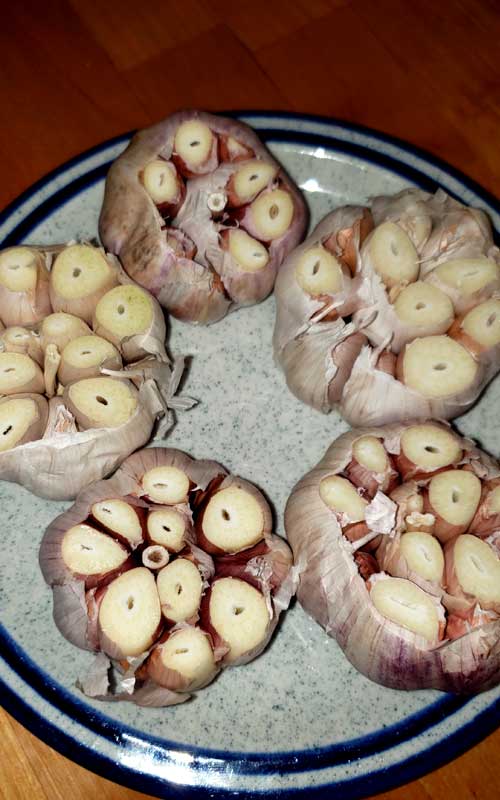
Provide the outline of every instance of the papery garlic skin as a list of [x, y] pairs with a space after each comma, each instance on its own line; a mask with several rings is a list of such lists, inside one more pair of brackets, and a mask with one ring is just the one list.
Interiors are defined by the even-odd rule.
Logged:
[[[289, 389], [301, 400], [326, 413], [336, 408], [352, 426], [385, 424], [404, 419], [449, 419], [466, 412], [498, 370], [500, 355], [498, 295], [500, 288], [500, 252], [494, 244], [490, 224], [484, 212], [461, 205], [440, 190], [434, 195], [412, 188], [393, 197], [375, 197], [371, 209], [348, 206], [334, 210], [321, 221], [307, 239], [288, 256], [276, 281], [277, 314], [273, 340], [275, 359], [283, 369]], [[340, 244], [349, 240], [349, 252]]]
[[[407, 521], [413, 516], [422, 516], [424, 494], [431, 482], [439, 479], [446, 471], [419, 477], [419, 481], [410, 480], [390, 492], [398, 512], [382, 526], [375, 516], [367, 536], [379, 535], [381, 542], [374, 556], [358, 552], [358, 543], [349, 541], [349, 521], [332, 511], [321, 497], [321, 485], [336, 476], [345, 481], [345, 470], [352, 460], [355, 441], [368, 436], [379, 439], [397, 467], [403, 436], [409, 437], [412, 423], [358, 429], [340, 436], [329, 448], [320, 462], [294, 488], [286, 506], [285, 527], [300, 574], [298, 599], [305, 609], [339, 644], [355, 667], [376, 682], [399, 689], [431, 688], [464, 693], [486, 690], [500, 682], [500, 616], [495, 593], [481, 583], [481, 606], [490, 609], [471, 625], [457, 625], [456, 620], [467, 618], [480, 600], [469, 591], [477, 592], [473, 583], [466, 583], [469, 593], [457, 588], [456, 568], [452, 573], [451, 550], [457, 542], [471, 540], [489, 550], [493, 577], [498, 569], [498, 550], [468, 532], [446, 544], [444, 571], [442, 550], [430, 532], [413, 532]], [[454, 434], [461, 465], [456, 472], [472, 483], [491, 480], [498, 476], [498, 466], [469, 441]], [[384, 582], [401, 580], [423, 603], [421, 617], [411, 601], [411, 615], [415, 615], [415, 625], [405, 616], [404, 602], [396, 603], [397, 614], [386, 607]], [[375, 603], [368, 588], [380, 585], [382, 599]], [[419, 541], [423, 547], [429, 542], [428, 558], [412, 549]], [[447, 432], [446, 427], [430, 422], [425, 424]], [[417, 420], [412, 427], [423, 425]], [[447, 621], [451, 626], [447, 636]]]
[[[177, 449], [147, 448], [128, 458], [112, 478], [95, 483], [80, 493], [74, 505], [54, 520], [45, 533], [38, 556], [43, 576], [53, 591], [55, 624], [66, 638], [78, 647], [100, 652], [90, 674], [81, 682], [84, 691], [102, 699], [128, 699], [139, 704], [168, 705], [187, 699], [182, 693], [198, 690], [212, 681], [223, 667], [251, 662], [266, 646], [275, 630], [280, 614], [288, 605], [297, 585], [290, 547], [272, 532], [271, 509], [263, 511], [260, 492], [245, 480], [228, 474], [221, 465], [211, 461], [196, 461]], [[259, 542], [243, 551], [222, 554], [215, 559], [197, 543], [194, 531], [201, 529], [205, 512], [215, 498], [215, 513], [229, 508], [238, 527], [240, 510], [256, 512], [260, 534]], [[187, 522], [178, 547], [168, 549], [160, 543], [148, 544], [155, 531], [146, 522], [159, 515], [167, 527], [176, 516]], [[106, 674], [110, 667], [126, 675], [129, 684], [127, 698], [109, 686]], [[240, 505], [243, 491], [246, 505]]]
[[[240, 306], [259, 302], [271, 292], [277, 271], [286, 255], [302, 238], [307, 222], [307, 210], [301, 194], [251, 129], [241, 122], [198, 111], [182, 111], [137, 134], [124, 152], [113, 164], [108, 175], [99, 228], [104, 245], [119, 257], [129, 275], [148, 289], [169, 312], [183, 320], [204, 324], [215, 322]], [[174, 165], [185, 184], [185, 196], [176, 208], [161, 206], [143, 187], [144, 168], [158, 159]], [[251, 237], [266, 244], [267, 257], [261, 252], [262, 267], [254, 270], [240, 264], [223, 245], [225, 234], [233, 230], [235, 223]], [[186, 249], [184, 235], [195, 245]]]

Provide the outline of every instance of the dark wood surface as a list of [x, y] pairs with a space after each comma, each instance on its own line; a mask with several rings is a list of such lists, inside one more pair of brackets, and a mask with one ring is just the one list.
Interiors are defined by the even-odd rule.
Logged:
[[[139, 0], [43, 0], [3, 4], [0, 31], [1, 170], [0, 207], [4, 206], [34, 181], [70, 157], [110, 137], [146, 125], [183, 106], [215, 110], [245, 108], [282, 109], [328, 115], [370, 126], [410, 141], [449, 161], [495, 194], [500, 176], [500, 6], [498, 0], [241, 0]], [[7, 799], [131, 800], [142, 795], [111, 783], [70, 762], [31, 735], [4, 712], [0, 710], [0, 797]], [[498, 731], [456, 761], [400, 789], [379, 796], [390, 800], [493, 800], [500, 796], [500, 735]]]

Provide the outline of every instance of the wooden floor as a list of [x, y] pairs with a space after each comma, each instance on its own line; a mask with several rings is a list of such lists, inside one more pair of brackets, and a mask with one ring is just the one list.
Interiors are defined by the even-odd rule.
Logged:
[[[181, 106], [217, 109], [257, 108], [284, 109], [328, 115], [368, 125], [408, 140], [449, 161], [495, 193], [500, 180], [500, 0], [223, 0], [19, 0], [2, 4], [0, 31], [1, 170], [0, 208], [60, 162], [105, 139], [159, 119]], [[0, 711], [0, 799], [127, 800], [141, 796], [93, 775], [43, 745], [4, 713]], [[500, 796], [500, 736], [498, 732], [452, 764], [383, 797], [394, 800], [494, 800]]]

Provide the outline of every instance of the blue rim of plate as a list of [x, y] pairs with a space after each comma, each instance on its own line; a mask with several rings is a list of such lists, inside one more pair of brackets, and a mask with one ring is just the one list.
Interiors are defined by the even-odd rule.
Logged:
[[[177, 754], [189, 753], [192, 758], [191, 769], [223, 773], [226, 767], [240, 775], [277, 774], [314, 771], [378, 753], [422, 734], [466, 706], [471, 699], [446, 695], [399, 723], [357, 739], [328, 747], [280, 753], [243, 753], [203, 749], [152, 737], [109, 718], [74, 697], [35, 665], [0, 624], [0, 642], [4, 659], [23, 682], [55, 708], [104, 738], [125, 746], [125, 738], [140, 739], [162, 753], [166, 763]], [[232, 111], [222, 113], [251, 120], [264, 142], [312, 146], [357, 157], [395, 173], [429, 191], [433, 191], [444, 182], [435, 179], [446, 177], [459, 188], [457, 193], [449, 184], [444, 188], [460, 198], [464, 188], [499, 215], [500, 203], [489, 193], [458, 170], [420, 149], [394, 138], [367, 128], [320, 116], [260, 111]], [[342, 791], [342, 798], [356, 798], [398, 786], [446, 763], [478, 742], [498, 726], [500, 703], [498, 699], [443, 740], [389, 767], [349, 779], [307, 788], [248, 792], [216, 786], [218, 795], [257, 796], [287, 798], [306, 793], [319, 798], [331, 797], [333, 789]], [[37, 736], [65, 755], [97, 773], [135, 789], [166, 797], [176, 791], [179, 797], [206, 797], [208, 788], [174, 786], [152, 773], [148, 774], [123, 765], [93, 750], [45, 719], [0, 679], [2, 705]], [[93, 169], [85, 172], [52, 194], [19, 221], [2, 243], [2, 247], [18, 243], [57, 208], [105, 176], [111, 162], [106, 162]], [[114, 146], [127, 143], [129, 133], [106, 141], [71, 159], [42, 178], [25, 191], [0, 214], [1, 225], [27, 201], [56, 178], [82, 162]], [[333, 135], [268, 126], [273, 121], [308, 123], [342, 131], [349, 138], [340, 140]], [[400, 159], [402, 155], [415, 157], [421, 166], [413, 166]], [[396, 155], [389, 155], [376, 148], [376, 143], [387, 145]], [[366, 139], [365, 143], [355, 142], [351, 138]]]

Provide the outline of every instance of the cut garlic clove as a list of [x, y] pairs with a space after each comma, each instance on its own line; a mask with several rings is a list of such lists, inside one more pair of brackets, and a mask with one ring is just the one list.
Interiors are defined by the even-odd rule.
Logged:
[[230, 205], [236, 207], [250, 203], [264, 189], [269, 186], [276, 176], [279, 170], [278, 165], [256, 159], [241, 165], [231, 177], [228, 186], [228, 196]]
[[361, 497], [353, 485], [346, 479], [336, 475], [324, 477], [319, 486], [319, 494], [324, 503], [332, 510], [341, 515], [345, 515], [349, 523], [361, 522], [365, 520], [365, 513], [368, 502]]
[[201, 174], [205, 171], [209, 171], [215, 167], [217, 154], [217, 141], [209, 126], [196, 119], [186, 121], [180, 124], [175, 134], [173, 143], [174, 153], [174, 160], [180, 170], [184, 175]]
[[66, 385], [76, 380], [99, 376], [103, 365], [110, 369], [120, 370], [122, 366], [122, 359], [116, 347], [104, 338], [94, 335], [89, 335], [76, 338], [66, 345], [61, 355], [61, 360], [58, 371], [58, 377], [62, 384]]
[[56, 258], [52, 267], [50, 275], [50, 300], [54, 311], [74, 314], [89, 324], [92, 320], [95, 306], [98, 301], [105, 293], [118, 284], [118, 272], [115, 266], [111, 264], [101, 249], [84, 244], [74, 244], [63, 249]]
[[451, 334], [475, 355], [479, 355], [500, 345], [500, 299], [491, 299], [478, 305], [466, 314], [459, 325], [457, 331]]
[[436, 287], [421, 281], [417, 281], [402, 289], [394, 303], [394, 309], [400, 321], [415, 330], [415, 335], [422, 333], [429, 335], [445, 333], [453, 322], [454, 314], [452, 302], [446, 294]]
[[145, 495], [153, 502], [168, 505], [174, 505], [187, 502], [188, 496], [190, 489], [190, 480], [187, 474], [177, 467], [164, 465], [154, 468], [146, 472], [143, 476], [142, 481], [142, 485]]
[[133, 284], [123, 284], [112, 289], [102, 296], [95, 308], [93, 319], [94, 333], [101, 336], [116, 345], [128, 361], [135, 360], [151, 353], [159, 356], [162, 360], [167, 361], [164, 349], [166, 330], [165, 320], [159, 304], [151, 294], [141, 287]]
[[42, 253], [34, 249], [24, 246], [17, 246], [0, 251], [0, 316], [5, 327], [30, 325], [40, 322], [46, 315], [51, 313], [51, 308], [49, 296], [49, 274]]
[[220, 553], [237, 553], [249, 548], [261, 541], [264, 536], [265, 520], [262, 507], [263, 499], [258, 499], [243, 488], [234, 485], [217, 491], [209, 500], [203, 512], [201, 528], [198, 532], [198, 541], [207, 552]]
[[159, 599], [154, 578], [148, 569], [141, 567], [130, 570], [113, 581], [107, 588], [99, 608], [98, 620], [99, 624], [99, 637], [101, 648], [113, 658], [123, 658], [140, 655], [151, 647], [161, 623], [161, 612]]
[[201, 688], [211, 681], [218, 670], [209, 637], [205, 632], [198, 628], [190, 626], [171, 632], [166, 640], [154, 649], [148, 663], [148, 675], [159, 685], [175, 691], [193, 691]]
[[76, 338], [91, 335], [92, 331], [85, 322], [75, 315], [62, 312], [58, 312], [49, 315], [44, 319], [39, 328], [40, 334], [40, 341], [42, 349], [45, 350], [49, 344], [54, 344], [61, 353], [70, 341]]
[[11, 395], [23, 393], [36, 393], [43, 394], [45, 389], [44, 377], [42, 371], [37, 363], [27, 355], [21, 353], [5, 352], [0, 352], [0, 395]]
[[126, 542], [133, 549], [143, 542], [143, 528], [138, 510], [128, 503], [121, 499], [113, 498], [94, 503], [91, 507], [90, 512], [94, 520], [100, 524], [105, 530], [110, 532], [121, 540]]
[[81, 577], [86, 583], [88, 589], [96, 583], [92, 578], [101, 580], [110, 574], [115, 572], [124, 565], [129, 556], [128, 551], [120, 544], [107, 535], [86, 524], [80, 524], [71, 528], [65, 533], [61, 543], [61, 557], [68, 570], [76, 577]]
[[211, 586], [208, 612], [211, 626], [230, 649], [224, 659], [226, 663], [231, 663], [258, 647], [268, 636], [270, 621], [270, 615], [265, 598], [259, 591], [245, 581], [236, 578], [228, 577], [215, 580]]
[[249, 207], [249, 233], [262, 241], [274, 241], [281, 238], [288, 230], [292, 223], [294, 212], [294, 206], [292, 198], [289, 192], [282, 189], [274, 189], [260, 195]]
[[337, 259], [322, 246], [318, 245], [307, 250], [300, 257], [295, 268], [295, 274], [297, 282], [302, 289], [313, 297], [325, 294], [333, 295], [343, 290], [344, 277], [341, 266]]
[[408, 531], [401, 536], [400, 543], [401, 554], [405, 559], [409, 569], [416, 574], [426, 580], [437, 583], [441, 583], [444, 570], [444, 556], [442, 548], [438, 540], [429, 534], [415, 531]]
[[486, 542], [471, 534], [462, 534], [454, 542], [450, 542], [446, 552], [446, 558], [451, 563], [447, 564], [449, 589], [452, 590], [456, 581], [463, 592], [478, 601], [483, 609], [491, 609], [500, 613], [500, 558], [493, 548]]
[[419, 260], [417, 252], [410, 238], [396, 223], [387, 222], [377, 226], [364, 244], [369, 253], [369, 257], [375, 271], [381, 278], [387, 289], [400, 285], [404, 285], [417, 279], [419, 272]]
[[440, 541], [446, 541], [453, 536], [466, 530], [477, 510], [481, 496], [481, 482], [475, 474], [466, 470], [447, 470], [434, 476], [429, 483], [427, 499], [428, 509], [436, 518], [434, 533]]
[[250, 236], [244, 231], [240, 229], [235, 229], [229, 231], [229, 251], [238, 265], [243, 271], [252, 273], [257, 272], [268, 265], [270, 257], [266, 248], [262, 243]]
[[440, 622], [435, 602], [425, 591], [408, 580], [399, 578], [388, 577], [385, 579], [374, 582], [370, 589], [370, 597], [377, 611], [384, 617], [431, 642], [438, 642], [440, 629]]
[[43, 435], [47, 423], [48, 413], [48, 405], [46, 399], [41, 395], [28, 396], [24, 394], [0, 399], [0, 452], [6, 451], [26, 443], [40, 439]]
[[407, 345], [398, 360], [398, 371], [402, 378], [405, 385], [427, 398], [444, 398], [458, 395], [471, 387], [478, 375], [478, 366], [476, 362], [467, 350], [448, 336], [429, 336], [417, 339]]
[[157, 577], [157, 588], [164, 617], [170, 622], [176, 623], [197, 618], [203, 590], [203, 582], [199, 571], [196, 565], [186, 558], [176, 558], [161, 570]]
[[496, 283], [500, 276], [499, 266], [492, 260], [484, 256], [475, 258], [452, 259], [437, 266], [434, 271], [435, 276], [444, 284], [452, 289], [457, 290], [465, 298], [471, 297], [492, 283]]
[[179, 179], [174, 165], [170, 162], [160, 159], [154, 159], [145, 166], [142, 175], [142, 182], [148, 194], [156, 205], [172, 204], [178, 201], [181, 191]]
[[79, 380], [67, 387], [64, 393], [64, 401], [82, 429], [95, 428], [110, 428], [119, 427], [129, 421], [137, 411], [138, 405], [138, 392], [130, 381], [104, 377], [98, 377]]
[[147, 530], [148, 540], [152, 543], [161, 545], [165, 547], [171, 552], [180, 552], [185, 545], [188, 528], [188, 521], [186, 516], [175, 509], [171, 508], [164, 508], [150, 511], [147, 520]]
[[449, 430], [434, 424], [425, 423], [406, 427], [402, 432], [400, 442], [401, 452], [396, 458], [398, 468], [406, 480], [422, 473], [431, 473], [458, 462], [463, 454], [458, 437]]

